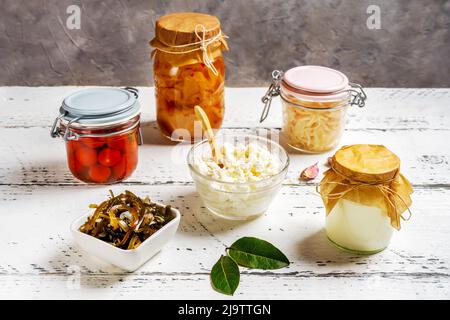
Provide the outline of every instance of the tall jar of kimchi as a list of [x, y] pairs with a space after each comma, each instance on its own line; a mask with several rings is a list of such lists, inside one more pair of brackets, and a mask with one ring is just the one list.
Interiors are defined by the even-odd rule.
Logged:
[[212, 129], [219, 129], [222, 123], [224, 112], [224, 90], [225, 68], [222, 52], [228, 49], [224, 36], [221, 31], [220, 22], [215, 16], [197, 13], [174, 13], [162, 17], [156, 22], [155, 37], [149, 44], [154, 48], [152, 54], [155, 89], [157, 124], [164, 135], [172, 140], [194, 141], [195, 137], [201, 134], [201, 127], [195, 125], [194, 107], [199, 104], [205, 111], [211, 123]]

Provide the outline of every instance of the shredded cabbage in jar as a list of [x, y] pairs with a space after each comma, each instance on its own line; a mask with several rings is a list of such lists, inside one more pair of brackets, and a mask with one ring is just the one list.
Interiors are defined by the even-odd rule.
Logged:
[[[343, 132], [345, 123], [346, 106], [340, 107], [343, 101], [335, 102], [327, 102], [323, 103], [313, 102], [298, 102], [298, 104], [307, 108], [300, 107], [295, 104], [283, 100], [283, 115], [284, 119], [282, 131], [291, 146], [302, 151], [314, 153], [324, 152], [334, 148], [338, 144]], [[335, 107], [335, 109], [326, 109]]]

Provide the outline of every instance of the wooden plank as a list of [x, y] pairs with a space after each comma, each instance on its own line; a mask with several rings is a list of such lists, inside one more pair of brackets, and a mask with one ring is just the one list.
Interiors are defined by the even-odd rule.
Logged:
[[[368, 100], [365, 109], [350, 108], [347, 126], [348, 130], [446, 130], [450, 130], [450, 113], [449, 109], [450, 89], [423, 89], [367, 88]], [[66, 86], [68, 87], [0, 87], [0, 127], [49, 127], [58, 113], [58, 109], [65, 97], [83, 87]], [[279, 97], [274, 100], [269, 118], [262, 124], [258, 123], [262, 107], [261, 99], [267, 88], [226, 88], [226, 114], [224, 124], [225, 128], [279, 127], [281, 126], [281, 105]], [[153, 87], [140, 87], [140, 100], [143, 111], [143, 122], [151, 122], [155, 120], [154, 93]]]
[[[450, 286], [450, 222], [448, 208], [450, 204], [450, 190], [439, 188], [430, 189], [418, 188], [414, 195], [413, 216], [394, 237], [390, 247], [382, 253], [371, 256], [357, 256], [339, 251], [328, 242], [324, 233], [324, 214], [321, 201], [310, 186], [284, 186], [267, 214], [258, 219], [244, 223], [225, 221], [211, 216], [203, 206], [193, 186], [167, 186], [133, 186], [131, 190], [141, 195], [149, 194], [154, 200], [169, 203], [181, 210], [183, 215], [179, 231], [171, 242], [152, 260], [131, 275], [86, 254], [75, 245], [69, 233], [69, 222], [86, 211], [87, 202], [99, 202], [106, 196], [109, 186], [94, 186], [82, 188], [75, 186], [23, 186], [17, 187], [1, 186], [2, 208], [2, 223], [6, 226], [0, 234], [0, 297], [11, 297], [22, 294], [26, 297], [51, 297], [61, 293], [69, 298], [84, 296], [101, 298], [120, 297], [149, 297], [156, 292], [165, 298], [181, 298], [190, 291], [193, 298], [222, 298], [209, 287], [208, 274], [211, 267], [227, 246], [241, 236], [255, 236], [267, 239], [282, 249], [292, 262], [291, 267], [272, 272], [254, 271], [243, 277], [240, 298], [307, 298], [312, 297], [347, 298], [360, 298], [403, 297], [407, 298], [448, 297]], [[81, 290], [67, 291], [67, 281], [74, 270], [80, 270], [82, 285]], [[124, 186], [116, 185], [111, 188], [116, 192], [123, 190]], [[26, 231], [18, 230], [15, 225], [26, 226]], [[389, 293], [382, 291], [391, 283]]]
[[[63, 141], [59, 139], [50, 139], [48, 128], [34, 127], [30, 128], [0, 128], [0, 155], [0, 184], [29, 185], [68, 185], [83, 184], [74, 179], [66, 166], [66, 155]], [[450, 149], [448, 145], [450, 138], [450, 131], [430, 130], [425, 134], [420, 131], [408, 131], [346, 131], [341, 144], [364, 143], [384, 144], [393, 150], [402, 160], [402, 172], [416, 185], [450, 185]], [[145, 127], [144, 132], [144, 144], [140, 149], [140, 158], [137, 170], [132, 177], [127, 180], [126, 184], [146, 184], [191, 183], [191, 178], [186, 163], [186, 155], [191, 145], [179, 145], [175, 146], [160, 136], [156, 127]], [[286, 184], [299, 184], [298, 177], [300, 173], [306, 166], [319, 162], [321, 166], [321, 173], [326, 169], [325, 165], [327, 157], [332, 155], [334, 151], [319, 155], [306, 155], [290, 150], [291, 163]], [[222, 132], [235, 132], [234, 128]]]
[[99, 275], [82, 275], [79, 289], [73, 287], [71, 275], [54, 275], [36, 276], [30, 275], [18, 276], [14, 275], [0, 276], [0, 298], [5, 299], [64, 299], [176, 299], [184, 300], [189, 299], [223, 299], [227, 300], [236, 299], [267, 299], [271, 300], [286, 299], [418, 299], [448, 299], [450, 295], [449, 284], [446, 278], [442, 281], [437, 278], [430, 279], [419, 274], [413, 275], [397, 275], [389, 276], [382, 274], [354, 277], [343, 274], [327, 274], [315, 278], [299, 276], [266, 276], [242, 274], [240, 286], [233, 297], [221, 295], [211, 289], [208, 275], [145, 275], [128, 274], [119, 276]]

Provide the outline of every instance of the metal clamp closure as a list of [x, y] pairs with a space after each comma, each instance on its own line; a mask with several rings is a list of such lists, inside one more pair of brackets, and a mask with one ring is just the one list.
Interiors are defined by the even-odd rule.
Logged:
[[60, 129], [59, 125], [61, 121], [61, 120], [64, 116], [64, 114], [60, 114], [54, 121], [53, 125], [52, 126], [50, 134], [52, 138], [55, 138], [60, 136]]
[[78, 117], [71, 120], [67, 123], [67, 126], [63, 137], [64, 141], [78, 140], [80, 136], [79, 134], [72, 131], [71, 132], [70, 126], [72, 123], [77, 121], [82, 118], [80, 117]]
[[[69, 121], [66, 126], [66, 129], [63, 136], [64, 141], [77, 140], [79, 140], [78, 139], [80, 135], [70, 130], [70, 125], [74, 122], [75, 122], [82, 118], [80, 116]], [[52, 138], [56, 138], [61, 136], [61, 129], [60, 125], [61, 123], [61, 119], [66, 115], [64, 114], [60, 114], [54, 121], [54, 122], [52, 126], [50, 134]]]
[[[95, 133], [85, 134], [81, 134], [74, 132], [70, 129], [71, 124], [81, 119], [83, 117], [78, 117], [69, 121], [65, 127], [64, 135], [62, 136], [64, 141], [78, 140], [79, 138], [89, 137], [93, 138], [98, 137], [108, 137], [125, 133], [135, 128], [139, 125], [140, 121], [136, 121], [133, 125], [123, 129], [119, 131], [114, 131], [114, 132], [94, 134]], [[60, 114], [55, 120], [50, 133], [53, 138], [60, 137], [61, 135], [61, 130], [60, 126], [61, 120], [64, 116], [64, 114]], [[139, 127], [138, 138], [138, 144], [141, 145], [142, 143], [142, 133]]]
[[283, 72], [278, 70], [274, 70], [272, 73], [272, 82], [269, 87], [265, 95], [263, 96], [261, 100], [264, 104], [264, 108], [261, 115], [260, 122], [260, 123], [264, 121], [267, 117], [269, 113], [272, 100], [272, 98], [279, 95], [280, 93], [280, 86], [279, 84], [283, 76]]
[[139, 96], [139, 90], [137, 88], [131, 87], [127, 87], [123, 88], [123, 89], [128, 91], [134, 94], [135, 98], [137, 99]]
[[361, 108], [365, 106], [365, 101], [367, 100], [367, 96], [363, 89], [361, 85], [354, 83], [350, 83], [351, 89], [347, 90], [351, 93], [352, 98], [350, 102], [350, 105], [356, 105]]

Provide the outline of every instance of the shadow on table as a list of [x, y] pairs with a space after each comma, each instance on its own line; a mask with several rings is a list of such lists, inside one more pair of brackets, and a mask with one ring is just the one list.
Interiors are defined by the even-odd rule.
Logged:
[[328, 240], [325, 229], [321, 229], [321, 230], [299, 241], [297, 245], [299, 257], [299, 260], [316, 264], [319, 266], [325, 266], [330, 264], [335, 265], [348, 265], [357, 263], [361, 263], [368, 258], [368, 256], [358, 255], [345, 252], [339, 249]]
[[168, 145], [166, 146], [176, 145], [180, 143], [178, 142], [172, 141], [167, 138], [163, 135], [159, 129], [157, 124], [156, 121], [149, 121], [151, 122], [147, 122], [141, 123], [141, 126], [142, 140], [143, 145]]
[[79, 248], [76, 243], [69, 241], [57, 249], [52, 256], [48, 258], [48, 262], [44, 265], [39, 267], [41, 272], [50, 272], [65, 275], [67, 289], [88, 288], [108, 288], [119, 282], [123, 281], [125, 277], [131, 274], [119, 268], [109, 264], [101, 260]]
[[204, 206], [197, 192], [190, 192], [178, 197], [173, 204], [174, 206], [178, 208], [182, 214], [182, 218], [180, 224], [180, 230], [187, 233], [196, 234], [200, 235], [205, 232], [214, 237], [216, 235], [230, 231], [250, 223], [253, 220], [244, 221], [224, 219], [214, 215]]

